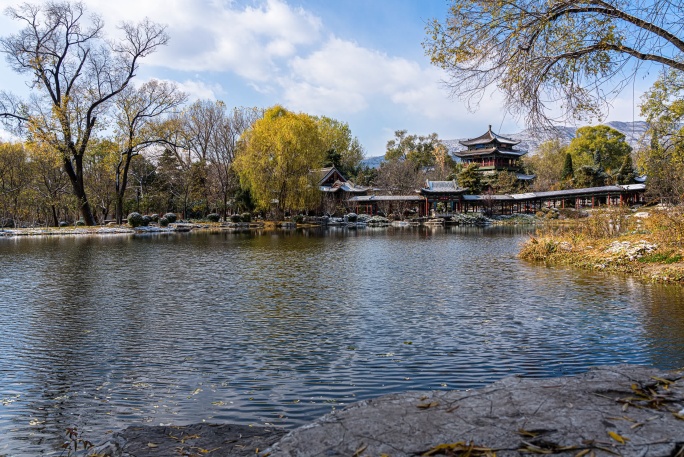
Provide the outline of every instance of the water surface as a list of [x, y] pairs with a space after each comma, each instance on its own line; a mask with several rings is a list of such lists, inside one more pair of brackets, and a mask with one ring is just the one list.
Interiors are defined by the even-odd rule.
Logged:
[[645, 284], [629, 278], [535, 265], [517, 260], [516, 253], [527, 235], [524, 229], [411, 228], [407, 229], [317, 230], [282, 232], [0, 239], [0, 456], [57, 455], [66, 428], [77, 425], [88, 440], [102, 442], [110, 431], [137, 424], [186, 424], [200, 421], [269, 424], [292, 428], [356, 400], [398, 391], [477, 388], [511, 374], [540, 377], [577, 373], [601, 364], [640, 363], [667, 369], [684, 367], [684, 295], [681, 287]]

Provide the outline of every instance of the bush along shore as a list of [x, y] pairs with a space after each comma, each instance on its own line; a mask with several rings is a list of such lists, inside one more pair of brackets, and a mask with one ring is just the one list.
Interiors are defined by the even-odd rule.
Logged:
[[566, 265], [591, 270], [624, 273], [652, 281], [684, 283], [684, 206], [644, 208], [633, 210], [623, 207], [594, 210], [584, 214], [577, 214], [578, 218], [559, 221], [550, 220], [538, 228], [535, 234], [522, 247], [519, 257], [525, 260], [543, 262], [547, 264]]

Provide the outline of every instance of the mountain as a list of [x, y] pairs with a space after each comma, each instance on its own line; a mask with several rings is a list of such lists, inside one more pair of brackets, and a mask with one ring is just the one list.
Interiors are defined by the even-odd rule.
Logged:
[[[635, 149], [644, 142], [648, 140], [647, 135], [648, 125], [645, 121], [628, 122], [612, 121], [605, 124], [619, 131], [624, 134], [628, 143]], [[552, 139], [554, 135], [548, 133], [544, 134], [528, 129], [526, 129], [520, 132], [509, 134], [503, 133], [500, 135], [519, 141], [518, 149], [529, 151], [529, 154], [535, 154], [538, 150], [540, 145], [546, 141]], [[575, 136], [577, 128], [573, 127], [559, 126], [557, 129], [558, 133], [554, 136], [559, 137], [563, 144], [569, 143]], [[457, 139], [442, 140], [451, 153], [465, 149], [459, 142], [469, 138], [461, 138]], [[372, 168], [378, 168], [384, 159], [383, 155], [365, 158], [361, 163]]]

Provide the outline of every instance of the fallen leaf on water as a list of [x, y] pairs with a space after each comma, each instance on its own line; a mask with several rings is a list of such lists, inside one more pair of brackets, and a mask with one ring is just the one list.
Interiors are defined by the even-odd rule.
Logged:
[[585, 449], [576, 454], [575, 457], [582, 457], [586, 455], [590, 452], [591, 452], [589, 449]]
[[159, 445], [150, 442], [146, 445], [150, 448], [157, 448], [158, 446]]

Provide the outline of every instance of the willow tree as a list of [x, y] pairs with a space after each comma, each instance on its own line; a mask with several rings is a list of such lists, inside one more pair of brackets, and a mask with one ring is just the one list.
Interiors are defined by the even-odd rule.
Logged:
[[[423, 44], [432, 63], [444, 69], [449, 77], [447, 83], [455, 95], [477, 104], [488, 88], [496, 88], [504, 94], [506, 108], [516, 114], [525, 114], [530, 125], [547, 125], [554, 120], [601, 118], [608, 108], [610, 100], [633, 79], [640, 63], [648, 62], [684, 72], [684, 42], [681, 38], [681, 25], [684, 21], [684, 9], [681, 1], [659, 0], [452, 0], [445, 22], [433, 21], [427, 27], [428, 37]], [[553, 120], [553, 109], [561, 109]]]
[[324, 116], [317, 118], [317, 120], [320, 134], [324, 143], [326, 154], [325, 166], [335, 166], [345, 177], [350, 178], [358, 173], [361, 162], [364, 156], [364, 150], [357, 137], [353, 136], [348, 123]]
[[13, 71], [28, 76], [31, 93], [29, 100], [21, 101], [13, 94], [0, 93], [0, 116], [7, 121], [16, 121], [28, 129], [32, 137], [48, 144], [60, 153], [63, 166], [68, 176], [82, 216], [87, 225], [94, 225], [95, 221], [86, 192], [83, 159], [98, 122], [110, 106], [114, 97], [126, 88], [136, 73], [140, 60], [168, 42], [168, 37], [164, 28], [147, 19], [136, 25], [127, 22], [120, 26], [121, 38], [111, 40], [103, 34], [104, 22], [96, 15], [87, 15], [85, 7], [82, 3], [50, 1], [36, 4], [25, 3], [18, 7], [5, 10], [8, 16], [24, 26], [18, 33], [0, 39], [0, 47]]
[[239, 176], [241, 185], [250, 191], [254, 203], [258, 210], [273, 211], [276, 217], [281, 217], [285, 211], [301, 211], [316, 208], [321, 198], [316, 179], [316, 174], [311, 171], [322, 166], [326, 157], [326, 150], [315, 117], [302, 113], [294, 113], [277, 104], [265, 112], [263, 117], [255, 122], [244, 134], [241, 140], [241, 147], [235, 158], [234, 166]]

